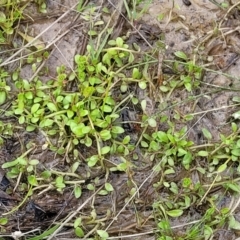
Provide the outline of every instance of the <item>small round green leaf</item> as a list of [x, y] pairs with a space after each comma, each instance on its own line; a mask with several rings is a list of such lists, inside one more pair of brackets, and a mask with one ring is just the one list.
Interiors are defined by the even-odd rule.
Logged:
[[143, 141], [141, 141], [141, 146], [145, 148], [147, 148], [149, 146], [147, 142]]
[[131, 139], [129, 135], [125, 136], [122, 142], [124, 144], [128, 144], [129, 143]]
[[97, 230], [98, 235], [100, 236], [102, 240], [104, 240], [108, 238], [109, 236], [107, 232], [103, 230]]
[[38, 186], [38, 183], [36, 177], [37, 176], [31, 175], [29, 176], [28, 177], [28, 181], [30, 185], [34, 186]]
[[12, 167], [18, 164], [19, 162], [19, 158], [16, 159], [12, 161], [6, 162], [2, 165], [3, 170], [5, 168], [7, 168]]
[[203, 135], [209, 140], [213, 139], [212, 138], [212, 137], [211, 133], [207, 130], [209, 129], [203, 128], [202, 129]]
[[232, 115], [234, 119], [240, 119], [240, 111], [238, 111], [232, 114]]
[[162, 85], [161, 87], [160, 85], [160, 90], [163, 92], [168, 92], [169, 91], [169, 87]]
[[82, 229], [83, 228], [77, 227], [76, 226], [75, 231], [76, 236], [81, 238], [84, 237], [84, 233]]
[[182, 215], [183, 214], [183, 210], [179, 209], [175, 209], [175, 210], [166, 211], [167, 214], [172, 217], [178, 217]]
[[99, 133], [102, 140], [106, 141], [107, 140], [111, 139], [112, 136], [111, 135], [110, 131], [105, 129], [106, 130], [103, 130]]
[[239, 157], [240, 155], [240, 148], [236, 148], [232, 150], [231, 153], [232, 155], [237, 156]]
[[33, 114], [39, 109], [40, 105], [39, 103], [35, 103], [31, 108], [31, 113]]
[[226, 170], [227, 166], [227, 164], [225, 163], [221, 165], [220, 165], [217, 170], [218, 173], [220, 173]]
[[20, 116], [19, 120], [19, 124], [24, 124], [25, 122], [25, 116], [21, 115], [23, 116]]
[[145, 81], [140, 81], [138, 84], [140, 88], [144, 90], [145, 88], [146, 90], [147, 85]]
[[184, 59], [182, 60], [187, 60], [188, 59], [185, 53], [181, 51], [178, 51], [173, 54], [179, 58]]
[[41, 177], [43, 177], [45, 179], [49, 179], [51, 176], [51, 172], [47, 170], [41, 173]]
[[145, 99], [141, 101], [141, 106], [143, 111], [145, 112], [147, 103]]
[[78, 218], [74, 221], [74, 228], [76, 228], [81, 225], [82, 219], [80, 217]]
[[111, 150], [110, 146], [104, 146], [101, 150], [101, 154], [104, 155], [110, 152], [110, 148]]
[[56, 112], [57, 110], [57, 108], [55, 104], [50, 102], [48, 103], [47, 104], [48, 109], [52, 112]]
[[36, 128], [36, 127], [32, 125], [28, 125], [26, 129], [26, 131], [31, 132], [35, 130]]
[[148, 121], [149, 126], [154, 128], [155, 127], [157, 126], [157, 123], [155, 119], [153, 118], [149, 118]]
[[29, 100], [33, 99], [33, 93], [31, 92], [26, 92], [25, 95], [26, 99], [30, 99]]
[[111, 132], [115, 134], [119, 134], [124, 133], [124, 129], [122, 127], [118, 126], [113, 126], [111, 130]]
[[114, 190], [111, 184], [109, 183], [105, 183], [105, 189], [109, 192], [115, 191]]
[[88, 166], [91, 167], [95, 166], [99, 159], [98, 155], [95, 155], [91, 156], [88, 160]]
[[118, 36], [116, 40], [116, 44], [118, 47], [122, 47], [123, 45], [123, 39], [119, 37]]
[[108, 191], [106, 190], [101, 190], [97, 193], [100, 195], [104, 196], [108, 195]]
[[33, 159], [29, 161], [29, 164], [35, 166], [39, 164], [39, 160], [35, 159]]
[[75, 198], [79, 198], [82, 194], [82, 192], [81, 187], [76, 185], [74, 189], [74, 192]]
[[0, 225], [6, 225], [8, 223], [8, 219], [6, 218], [0, 218]]
[[208, 152], [206, 151], [199, 151], [198, 153], [198, 157], [199, 156], [205, 157], [208, 156]]
[[108, 113], [112, 112], [112, 107], [108, 105], [105, 105], [101, 107], [101, 110]]

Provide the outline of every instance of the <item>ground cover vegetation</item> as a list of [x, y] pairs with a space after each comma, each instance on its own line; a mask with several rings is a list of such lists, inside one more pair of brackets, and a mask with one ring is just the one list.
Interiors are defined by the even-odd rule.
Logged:
[[[87, 41], [83, 52], [75, 53], [72, 59], [72, 65], [59, 64], [55, 69], [55, 76], [51, 76], [46, 65], [59, 38], [50, 45], [20, 29], [28, 17], [27, 11], [31, 5], [39, 15], [48, 13], [49, 1], [19, 1], [1, 0], [0, 5], [0, 38], [1, 48], [0, 79], [0, 102], [1, 110], [0, 126], [1, 162], [0, 186], [1, 214], [0, 219], [1, 239], [73, 239], [77, 237], [81, 239], [154, 239], [163, 240], [218, 239], [226, 232], [234, 239], [238, 236], [240, 225], [238, 211], [240, 200], [239, 174], [240, 170], [239, 106], [238, 85], [226, 86], [207, 85], [207, 91], [204, 80], [207, 73], [224, 76], [237, 82], [239, 78], [220, 70], [211, 68], [211, 56], [205, 52], [205, 44], [209, 39], [220, 38], [226, 36], [222, 29], [225, 20], [235, 10], [239, 11], [239, 4], [216, 3], [223, 16], [204, 37], [195, 42], [191, 51], [177, 50], [167, 59], [168, 46], [162, 33], [156, 36], [143, 34], [138, 25], [143, 15], [147, 13], [152, 1], [126, 0], [101, 4], [96, 1], [77, 1], [74, 8], [68, 5], [64, 14], [71, 10], [84, 24], [84, 31]], [[205, 116], [213, 112], [220, 112], [224, 109], [231, 109], [223, 127], [228, 131], [219, 131], [217, 136], [207, 124], [199, 125], [197, 137], [191, 137], [191, 130]], [[228, 105], [206, 109], [198, 107], [201, 98], [209, 100], [213, 94], [224, 92], [234, 92]], [[174, 21], [175, 17], [173, 9], [159, 14], [158, 20]], [[32, 75], [28, 78], [22, 77], [21, 68], [28, 65]], [[117, 28], [121, 21], [128, 27]], [[180, 92], [183, 96], [180, 101], [177, 96]]]

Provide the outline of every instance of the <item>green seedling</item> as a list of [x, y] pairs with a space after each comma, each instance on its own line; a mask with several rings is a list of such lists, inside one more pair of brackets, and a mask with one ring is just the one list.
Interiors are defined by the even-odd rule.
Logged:
[[5, 227], [4, 227], [8, 222], [8, 218], [2, 217], [0, 219], [0, 227], [1, 233], [5, 233], [6, 231]]
[[[14, 24], [24, 18], [23, 13], [26, 7], [28, 6], [29, 2], [14, 1], [10, 0], [11, 1], [4, 0], [0, 2], [1, 11], [0, 12], [0, 44], [5, 44], [9, 42], [9, 37], [13, 34], [15, 29]], [[46, 1], [44, 0], [36, 0], [34, 1], [39, 7], [39, 11], [43, 13], [46, 13]]]
[[74, 222], [74, 227], [76, 236], [79, 237], [84, 237], [84, 232], [81, 225], [82, 219], [81, 218], [77, 218]]
[[127, 16], [130, 22], [133, 23], [135, 21], [136, 21], [141, 18], [143, 14], [147, 11], [149, 7], [152, 2], [152, 0], [146, 0], [148, 1], [142, 0], [134, 0], [129, 3], [127, 0], [124, 0], [124, 6], [127, 12]]
[[[75, 55], [76, 71], [68, 76], [66, 76], [64, 67], [57, 67], [57, 78], [44, 84], [37, 78], [32, 82], [22, 79], [18, 79], [18, 74], [14, 75], [15, 85], [19, 92], [17, 98], [13, 103], [12, 114], [18, 116], [19, 120], [19, 124], [26, 125], [26, 131], [42, 130], [45, 136], [59, 136], [58, 146], [53, 146], [49, 137], [45, 145], [48, 146], [59, 154], [64, 154], [68, 162], [68, 154], [73, 151], [76, 145], [82, 144], [90, 148], [94, 143], [94, 139], [97, 146], [98, 152], [96, 156], [92, 156], [88, 161], [89, 166], [93, 166], [100, 161], [102, 165], [103, 156], [113, 151], [122, 152], [126, 155], [134, 148], [130, 145], [125, 146], [126, 141], [120, 142], [115, 140], [118, 136], [124, 132], [124, 129], [114, 122], [119, 118], [118, 108], [125, 100], [118, 104], [115, 101], [112, 96], [112, 88], [114, 85], [114, 77], [120, 75], [120, 72], [116, 74], [113, 70], [120, 67], [124, 70], [124, 64], [134, 61], [133, 53], [124, 42], [122, 38], [118, 38], [109, 42], [112, 47], [103, 50], [103, 55], [102, 59], [91, 58], [92, 47], [88, 46], [89, 55], [82, 56], [80, 55]], [[78, 92], [71, 92], [67, 91], [67, 85], [72, 83], [76, 84]], [[137, 68], [133, 69], [132, 79], [141, 79], [141, 74]], [[100, 145], [111, 140], [112, 146], [104, 146], [100, 149]], [[149, 121], [151, 126], [154, 120]]]
[[22, 174], [26, 172], [31, 173], [35, 171], [35, 166], [38, 165], [39, 161], [35, 159], [30, 160], [30, 159], [27, 158], [27, 155], [35, 148], [33, 147], [29, 149], [23, 154], [19, 157], [13, 160], [14, 161], [5, 162], [2, 166], [3, 169], [8, 168], [9, 168], [12, 170], [7, 173], [7, 177], [12, 178], [17, 178], [18, 176], [18, 179], [21, 178]]
[[160, 90], [164, 92], [171, 92], [176, 88], [184, 86], [185, 89], [189, 92], [190, 92], [194, 89], [198, 88], [203, 75], [203, 70], [200, 66], [196, 65], [193, 61], [189, 60], [189, 59], [185, 53], [181, 51], [177, 51], [176, 53], [175, 51], [175, 55], [178, 59], [180, 59], [173, 62], [173, 67], [174, 71], [178, 74], [180, 73], [180, 76], [177, 77], [170, 80], [169, 83], [164, 83], [164, 85], [160, 86]]
[[4, 104], [6, 101], [8, 97], [8, 93], [11, 89], [10, 88], [7, 84], [6, 81], [7, 76], [8, 78], [8, 73], [6, 72], [2, 69], [0, 69], [0, 105]]

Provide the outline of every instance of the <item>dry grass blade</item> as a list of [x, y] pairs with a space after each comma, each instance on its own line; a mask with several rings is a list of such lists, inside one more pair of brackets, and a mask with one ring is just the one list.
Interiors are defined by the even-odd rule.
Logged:
[[[134, 30], [135, 31], [139, 34], [139, 35], [152, 50], [153, 48], [153, 47], [149, 42], [143, 35], [126, 17], [127, 16], [125, 16], [121, 13], [120, 13], [123, 18], [129, 23]], [[113, 4], [111, 0], [108, 0], [108, 2], [117, 10], [115, 11], [119, 11], [117, 6]], [[126, 0], [122, 0], [120, 1], [124, 1]]]
[[70, 12], [74, 10], [74, 9], [78, 4], [78, 2], [75, 4], [70, 8], [62, 15], [56, 20], [51, 24], [43, 31], [34, 38], [27, 43], [24, 47], [20, 49], [15, 53], [0, 64], [0, 67], [5, 66], [13, 59], [17, 57], [22, 51], [28, 47], [35, 43], [33, 42], [39, 41], [38, 39], [45, 33], [51, 29], [54, 25], [67, 16]]
[[153, 168], [153, 169], [147, 178], [145, 178], [145, 179], [141, 184], [136, 190], [133, 195], [132, 195], [121, 209], [116, 215], [113, 219], [105, 229], [106, 232], [114, 222], [115, 221], [116, 221], [119, 215], [123, 212], [126, 207], [134, 198], [137, 194], [141, 194], [139, 192], [140, 190], [143, 186], [150, 178], [154, 176], [155, 172], [154, 168], [155, 169], [161, 164], [162, 160]]
[[56, 233], [59, 233], [63, 227], [75, 217], [84, 206], [92, 200], [103, 187], [104, 186], [102, 186], [98, 188], [95, 193], [90, 196], [92, 197], [90, 197], [81, 205], [71, 214], [70, 215], [67, 219], [63, 221], [59, 227], [60, 228], [57, 228], [54, 232], [54, 233], [50, 234], [52, 235], [48, 237], [47, 240], [49, 240], [54, 239], [52, 238], [58, 234]]

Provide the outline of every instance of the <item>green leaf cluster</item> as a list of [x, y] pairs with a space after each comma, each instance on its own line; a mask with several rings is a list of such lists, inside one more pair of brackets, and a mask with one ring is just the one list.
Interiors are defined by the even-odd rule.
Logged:
[[[90, 55], [76, 55], [75, 58], [76, 69], [69, 75], [67, 75], [63, 66], [57, 68], [57, 75], [56, 79], [43, 83], [40, 79], [36, 78], [31, 82], [14, 75], [14, 80], [18, 93], [16, 98], [12, 105], [11, 115], [17, 116], [21, 125], [25, 125], [27, 131], [41, 130], [47, 136], [59, 137], [58, 145], [52, 145], [50, 140], [51, 149], [56, 151], [60, 154], [67, 153], [73, 150], [75, 145], [82, 144], [88, 147], [92, 146], [95, 142], [99, 144], [103, 142], [111, 141], [115, 142], [110, 146], [105, 146], [101, 151], [98, 146], [98, 155], [103, 155], [108, 153], [119, 152], [129, 153], [130, 144], [112, 140], [116, 138], [125, 131], [120, 125], [115, 123], [119, 117], [118, 110], [118, 106], [112, 95], [112, 88], [114, 84], [116, 73], [112, 71], [114, 67], [119, 68], [129, 58], [134, 56], [120, 37], [108, 43], [114, 47], [108, 48], [102, 58], [96, 59]], [[141, 77], [140, 73], [138, 69], [133, 69], [133, 76], [137, 78]], [[88, 163], [93, 166], [97, 163], [92, 160]], [[69, 85], [73, 86], [70, 91]]]

